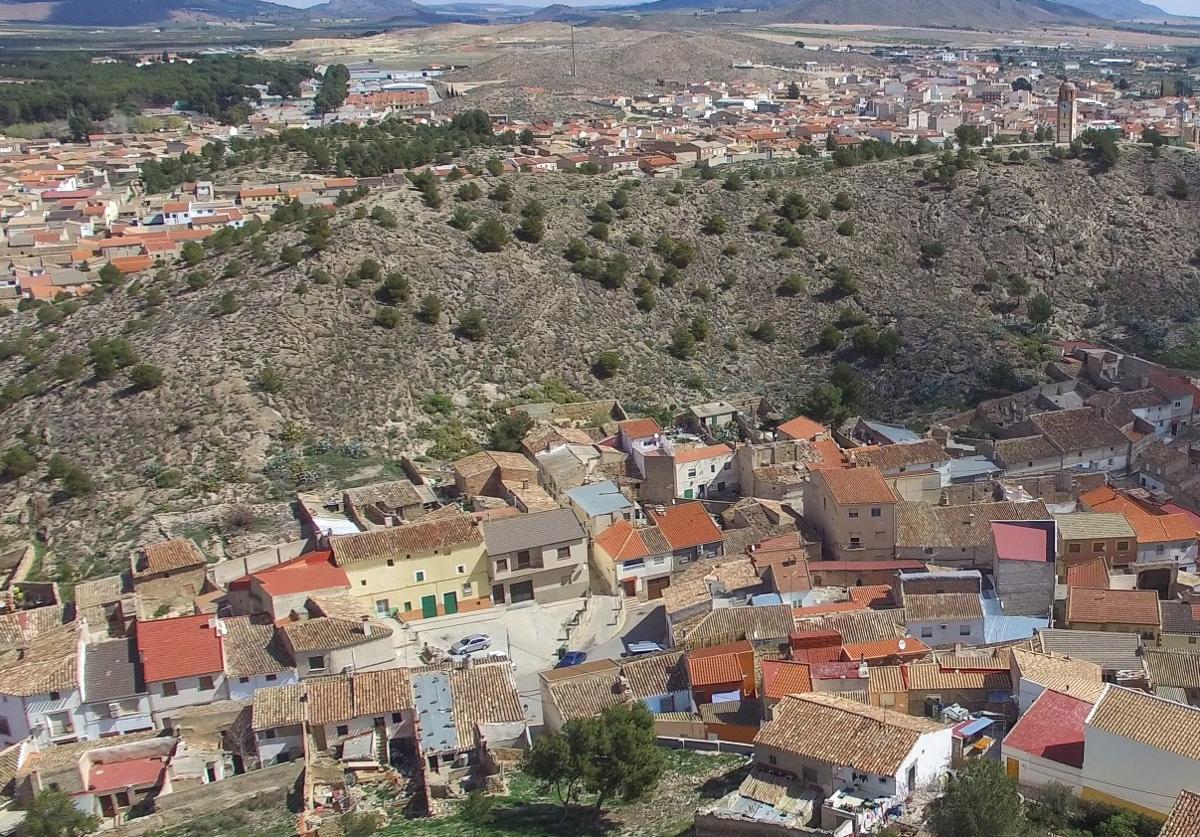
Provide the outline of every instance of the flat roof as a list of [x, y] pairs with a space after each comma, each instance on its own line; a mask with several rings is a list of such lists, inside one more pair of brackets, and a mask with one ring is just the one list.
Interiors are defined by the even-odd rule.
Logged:
[[460, 745], [455, 719], [449, 672], [436, 671], [422, 674], [414, 674], [411, 679], [419, 736], [418, 741], [421, 752], [435, 752], [458, 749]]

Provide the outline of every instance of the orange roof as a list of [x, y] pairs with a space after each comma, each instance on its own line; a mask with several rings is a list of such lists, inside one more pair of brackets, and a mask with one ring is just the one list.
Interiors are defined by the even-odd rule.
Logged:
[[706, 446], [684, 450], [679, 452], [673, 457], [675, 464], [682, 464], [722, 456], [730, 455], [734, 452], [728, 444], [721, 443], [719, 444]]
[[1123, 513], [1127, 515], [1147, 515], [1151, 513], [1122, 493], [1104, 484], [1079, 496], [1079, 503], [1088, 511], [1099, 513]]
[[848, 589], [851, 601], [861, 604], [866, 607], [871, 608], [889, 607], [893, 606], [892, 591], [891, 585], [867, 585]]
[[821, 458], [818, 462], [809, 463], [807, 467], [811, 470], [844, 469], [850, 466], [842, 448], [831, 438], [816, 440], [813, 444], [815, 449]]
[[350, 581], [345, 571], [333, 563], [331, 550], [323, 550], [305, 554], [296, 559], [253, 573], [253, 577], [258, 579], [266, 592], [272, 596], [278, 596], [350, 587]]
[[844, 645], [842, 649], [842, 660], [853, 662], [864, 660], [869, 662], [898, 656], [915, 658], [923, 656], [932, 650], [920, 640], [910, 636], [902, 638], [885, 638], [876, 641]]
[[896, 497], [878, 469], [873, 467], [857, 467], [844, 469], [822, 470], [818, 472], [835, 501], [841, 505], [882, 504], [896, 502]]
[[243, 198], [266, 197], [271, 197], [279, 194], [279, 189], [273, 186], [271, 187], [247, 188], [239, 191], [239, 197]]
[[1084, 588], [1068, 588], [1066, 618], [1068, 623], [1137, 625], [1160, 627], [1160, 613], [1157, 592], [1150, 590], [1103, 590]]
[[602, 549], [616, 562], [630, 560], [647, 556], [649, 551], [635, 527], [625, 519], [621, 519], [605, 529], [594, 538], [594, 544]]
[[224, 667], [222, 640], [210, 623], [212, 617], [206, 614], [138, 622], [135, 629], [137, 647], [147, 682], [159, 682], [221, 672]]
[[765, 698], [773, 700], [781, 699], [790, 694], [803, 693], [813, 691], [809, 667], [807, 664], [789, 661], [771, 660], [762, 660], [762, 671], [763, 693]]
[[116, 257], [109, 259], [109, 263], [126, 274], [133, 273], [149, 269], [153, 266], [153, 261], [149, 255], [134, 255], [136, 256]]
[[743, 681], [744, 673], [739, 660], [741, 654], [753, 654], [753, 648], [748, 640], [741, 641], [695, 650], [689, 653], [687, 657], [690, 684], [695, 687], [715, 686]]
[[661, 433], [661, 428], [654, 418], [640, 418], [627, 420], [619, 422], [618, 426], [623, 434], [627, 437], [632, 439], [653, 437], [656, 433]]
[[357, 180], [353, 177], [344, 177], [342, 178], [335, 178], [325, 180], [324, 184], [326, 188], [351, 188], [357, 186]]
[[1148, 544], [1197, 539], [1197, 531], [1191, 520], [1184, 514], [1149, 515], [1143, 514], [1125, 514], [1136, 534], [1136, 538], [1139, 544]]
[[163, 210], [167, 213], [176, 213], [187, 212], [191, 205], [186, 201], [170, 201], [164, 203]]
[[695, 501], [667, 507], [661, 513], [652, 508], [648, 509], [649, 517], [654, 521], [672, 549], [677, 550], [723, 541], [723, 536], [715, 524], [702, 503]]
[[1068, 587], [1099, 589], [1108, 589], [1110, 585], [1110, 578], [1105, 558], [1095, 558], [1080, 562], [1068, 567], [1066, 573], [1066, 582]]
[[797, 439], [810, 440], [828, 432], [825, 426], [805, 416], [801, 415], [781, 424], [777, 429], [778, 433], [789, 439]]

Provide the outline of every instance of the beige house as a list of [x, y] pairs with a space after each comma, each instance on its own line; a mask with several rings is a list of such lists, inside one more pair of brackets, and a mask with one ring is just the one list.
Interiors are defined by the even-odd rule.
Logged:
[[1060, 578], [1064, 575], [1067, 567], [1095, 558], [1103, 558], [1110, 568], [1134, 564], [1137, 558], [1137, 542], [1136, 533], [1123, 514], [1080, 512], [1055, 516], [1059, 534]]
[[895, 553], [896, 539], [896, 497], [879, 470], [873, 467], [813, 471], [805, 493], [805, 516], [821, 535], [825, 555], [837, 560], [879, 561], [892, 559]]
[[515, 603], [534, 600], [544, 603], [559, 601], [580, 596], [589, 588], [588, 537], [571, 509], [557, 509], [496, 520], [483, 524], [482, 529], [492, 587], [492, 599], [496, 604]]

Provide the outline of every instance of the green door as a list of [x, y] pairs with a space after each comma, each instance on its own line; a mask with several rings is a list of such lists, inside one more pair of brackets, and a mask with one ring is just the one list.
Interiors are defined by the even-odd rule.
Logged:
[[443, 594], [443, 609], [445, 615], [453, 614], [458, 612], [457, 597], [455, 592], [447, 592]]
[[684, 499], [689, 499], [689, 500], [693, 498], [693, 489], [689, 488], [684, 491], [683, 495]]
[[434, 617], [438, 616], [437, 598], [436, 595], [423, 596], [421, 601], [422, 607], [422, 616], [426, 618]]

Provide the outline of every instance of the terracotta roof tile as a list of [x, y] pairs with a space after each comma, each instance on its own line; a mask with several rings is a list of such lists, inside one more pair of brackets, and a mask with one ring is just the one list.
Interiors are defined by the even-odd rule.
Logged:
[[908, 623], [943, 620], [962, 620], [983, 619], [983, 613], [979, 595], [973, 593], [930, 593], [926, 594], [904, 594], [904, 606]]
[[627, 520], [622, 518], [596, 535], [593, 541], [594, 545], [600, 547], [616, 562], [620, 562], [645, 557], [651, 554], [636, 528]]
[[655, 434], [663, 432], [657, 421], [652, 418], [641, 418], [639, 419], [631, 419], [619, 422], [618, 426], [623, 434], [628, 438], [635, 439], [653, 437]]
[[812, 692], [812, 682], [808, 664], [790, 661], [763, 660], [761, 664], [763, 689], [763, 694], [766, 699], [777, 700], [791, 694]]
[[1102, 667], [1089, 661], [1050, 654], [1041, 654], [1014, 647], [1012, 653], [1020, 679], [1029, 681], [1050, 690], [1061, 692], [1084, 700], [1095, 701], [1104, 688]]
[[1074, 587], [1098, 589], [1109, 589], [1110, 579], [1107, 563], [1104, 558], [1093, 558], [1068, 566], [1066, 573], [1066, 582], [1069, 587]]
[[877, 468], [882, 472], [897, 470], [916, 464], [935, 463], [950, 460], [949, 454], [933, 439], [925, 439], [918, 442], [883, 445], [860, 450], [852, 448], [849, 452], [850, 458], [860, 466], [869, 466]]
[[803, 440], [812, 440], [829, 432], [825, 426], [805, 416], [802, 415], [778, 425], [777, 432], [785, 438]]
[[1200, 761], [1200, 709], [1195, 708], [1134, 690], [1113, 685], [1107, 685], [1103, 695], [1099, 699], [1088, 721], [1088, 726], [1194, 761]]
[[1186, 789], [1181, 791], [1171, 811], [1163, 825], [1158, 837], [1194, 837], [1200, 833], [1200, 794]]
[[361, 533], [330, 538], [330, 545], [335, 562], [341, 567], [406, 554], [431, 552], [451, 547], [482, 544], [483, 539], [478, 527], [471, 515], [461, 514], [456, 516], [377, 529]]
[[1085, 721], [1094, 706], [1092, 702], [1058, 692], [1047, 690], [1037, 697], [1030, 707], [1004, 739], [1002, 747], [1005, 752], [1013, 750], [1077, 768], [1082, 767], [1084, 755]]
[[1200, 690], [1200, 653], [1162, 651], [1147, 649], [1144, 653], [1145, 668], [1153, 685], [1194, 690]]
[[753, 648], [748, 641], [743, 640], [737, 642], [697, 649], [689, 653], [687, 659], [689, 679], [693, 687], [704, 687], [741, 682], [744, 676], [740, 661], [741, 654], [753, 654]]
[[195, 543], [187, 539], [173, 539], [143, 547], [134, 565], [133, 574], [135, 579], [152, 574], [167, 572], [206, 565], [206, 560]]
[[478, 724], [499, 723], [514, 723], [524, 721], [525, 716], [511, 671], [511, 665], [505, 662], [490, 664], [482, 664], [467, 668], [453, 670], [450, 675], [450, 686], [454, 709], [454, 717], [460, 741], [475, 741], [475, 729]]
[[912, 658], [920, 657], [930, 652], [930, 648], [918, 639], [910, 636], [900, 638], [887, 638], [870, 642], [846, 644], [842, 650], [842, 658], [848, 661], [866, 660], [868, 663], [893, 657]]
[[813, 478], [823, 481], [836, 502], [842, 505], [857, 505], [877, 503], [885, 504], [896, 502], [896, 497], [878, 469], [871, 467], [856, 467], [844, 469], [822, 470]]
[[1161, 624], [1157, 593], [1152, 590], [1100, 590], [1085, 588], [1069, 588], [1066, 609], [1066, 619], [1068, 623], [1100, 624], [1123, 624], [1158, 628]]
[[893, 607], [895, 603], [893, 598], [891, 585], [865, 585], [863, 586], [849, 588], [848, 592], [851, 600], [874, 609]]
[[1182, 514], [1150, 515], [1146, 514], [1127, 514], [1126, 517], [1134, 530], [1139, 544], [1148, 544], [1181, 541], [1196, 540], [1198, 531], [1187, 516]]
[[137, 623], [135, 630], [138, 650], [143, 666], [145, 680], [150, 683], [218, 673], [225, 669], [221, 638], [210, 624], [213, 617], [202, 614]]
[[723, 536], [701, 502], [688, 502], [665, 508], [661, 513], [652, 507], [648, 509], [649, 516], [674, 550], [680, 550], [723, 541]]
[[271, 622], [256, 621], [249, 615], [224, 619], [228, 632], [224, 639], [226, 673], [233, 677], [251, 677], [282, 672], [291, 667], [291, 662], [276, 635], [276, 628]]

